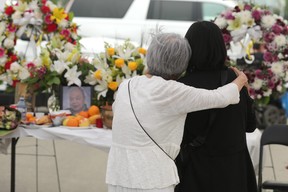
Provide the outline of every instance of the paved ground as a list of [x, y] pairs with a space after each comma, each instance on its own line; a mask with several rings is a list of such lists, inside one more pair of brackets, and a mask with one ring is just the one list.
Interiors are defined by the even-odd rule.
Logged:
[[[56, 140], [55, 143], [56, 154], [58, 166], [59, 179], [58, 183], [57, 175], [56, 162], [54, 156], [53, 141], [36, 140], [35, 138], [29, 137], [19, 139], [17, 146], [16, 177], [16, 192], [59, 192], [59, 186], [62, 192], [107, 192], [107, 187], [105, 183], [105, 176], [107, 157], [108, 153], [88, 146], [68, 141], [60, 140]], [[272, 166], [272, 162], [275, 164], [276, 180], [288, 181], [288, 169], [284, 168], [288, 165], [288, 148], [277, 146], [271, 146], [272, 161], [270, 157], [269, 147], [265, 149], [265, 160], [264, 179], [274, 179]], [[10, 192], [10, 154], [0, 154], [0, 192]], [[38, 169], [37, 166], [36, 145], [36, 141], [38, 141]]]

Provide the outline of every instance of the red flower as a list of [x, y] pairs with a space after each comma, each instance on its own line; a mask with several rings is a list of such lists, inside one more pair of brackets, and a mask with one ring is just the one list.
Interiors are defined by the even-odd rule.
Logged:
[[10, 61], [13, 62], [17, 61], [18, 59], [17, 55], [13, 54], [10, 56]]
[[11, 16], [15, 11], [13, 7], [12, 6], [8, 6], [7, 8], [6, 6], [5, 13], [6, 14], [9, 16]]
[[12, 62], [10, 61], [8, 61], [6, 62], [4, 67], [6, 71], [10, 69]]
[[16, 87], [16, 84], [21, 81], [19, 80], [13, 80], [12, 86], [15, 87]]
[[51, 12], [50, 8], [47, 6], [43, 5], [41, 8], [41, 11], [44, 13], [42, 14], [47, 14]]
[[53, 23], [48, 25], [47, 26], [47, 32], [51, 33], [52, 32], [56, 31], [58, 26], [57, 24]]

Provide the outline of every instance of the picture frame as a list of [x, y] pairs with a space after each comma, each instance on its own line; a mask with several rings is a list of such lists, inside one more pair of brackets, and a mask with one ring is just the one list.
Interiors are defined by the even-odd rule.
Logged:
[[85, 111], [89, 109], [89, 108], [92, 104], [93, 91], [92, 86], [80, 86], [82, 87], [76, 86], [60, 86], [60, 109], [63, 110], [70, 110], [73, 116], [81, 111]]

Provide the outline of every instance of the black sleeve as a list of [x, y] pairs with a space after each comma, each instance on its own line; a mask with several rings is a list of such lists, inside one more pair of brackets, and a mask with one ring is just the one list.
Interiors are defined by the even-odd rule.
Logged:
[[243, 90], [245, 93], [247, 104], [247, 115], [246, 128], [246, 132], [253, 132], [256, 128], [256, 122], [255, 105], [254, 100], [252, 99], [248, 93], [248, 91], [246, 87], [243, 87]]

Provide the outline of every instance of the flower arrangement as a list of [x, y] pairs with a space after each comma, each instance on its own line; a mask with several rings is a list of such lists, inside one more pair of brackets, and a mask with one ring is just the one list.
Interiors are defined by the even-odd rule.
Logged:
[[[283, 18], [272, 13], [267, 8], [262, 8], [256, 5], [245, 3], [247, 4], [241, 4], [232, 9], [227, 10], [217, 17], [214, 22], [219, 26], [222, 31], [224, 40], [227, 48], [228, 53], [231, 52], [230, 57], [235, 51], [235, 44], [243, 47], [236, 57], [237, 59], [244, 58], [245, 64], [243, 65], [238, 65], [237, 60], [233, 60], [229, 57], [229, 65], [237, 65], [242, 68], [248, 77], [250, 88], [250, 95], [255, 99], [258, 104], [268, 104], [271, 97], [277, 97], [285, 91], [285, 85], [288, 80], [288, 49], [287, 45], [288, 41], [288, 30], [287, 21], [282, 19]], [[265, 50], [263, 54], [263, 61], [260, 65], [256, 65], [253, 61], [255, 57], [251, 53], [251, 48], [253, 43], [258, 43], [264, 46]]]
[[102, 106], [108, 104], [112, 104], [119, 86], [124, 79], [127, 79], [137, 75], [142, 75], [144, 71], [145, 67], [144, 62], [146, 53], [146, 49], [141, 47], [137, 47], [128, 40], [121, 45], [117, 45], [114, 47], [106, 43], [105, 48], [106, 51], [99, 54], [93, 59], [92, 64], [97, 68], [94, 70], [90, 70], [88, 75], [85, 80], [86, 83], [94, 86], [96, 94], [96, 101], [98, 106]]
[[[65, 84], [70, 85], [75, 84], [80, 86], [89, 70], [93, 70], [93, 66], [86, 60], [81, 57], [80, 46], [79, 42], [80, 38], [77, 34], [77, 25], [72, 22], [73, 17], [73, 13], [67, 14], [63, 8], [57, 6], [52, 2], [48, 0], [23, 0], [14, 5], [6, 5], [4, 13], [0, 13], [0, 79], [13, 86], [19, 81], [27, 83], [35, 90], [40, 92], [46, 90], [54, 85]], [[29, 38], [30, 44], [35, 50], [35, 57], [33, 61], [28, 61], [14, 50], [17, 40], [24, 35]], [[41, 45], [42, 40], [46, 41], [45, 46]], [[40, 45], [40, 54], [37, 54], [37, 49]]]

